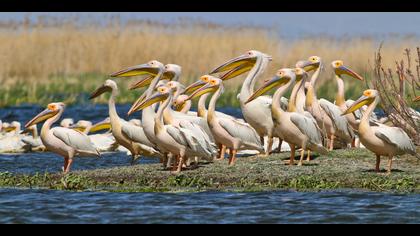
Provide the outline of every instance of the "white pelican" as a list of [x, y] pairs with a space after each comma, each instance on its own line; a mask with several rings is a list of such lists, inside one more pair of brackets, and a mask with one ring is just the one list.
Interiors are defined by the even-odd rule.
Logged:
[[[258, 133], [262, 143], [266, 134], [268, 137], [268, 145], [265, 154], [268, 155], [272, 151], [274, 125], [271, 116], [272, 118], [271, 110], [272, 98], [268, 96], [264, 96], [258, 97], [255, 101], [246, 104], [247, 99], [253, 94], [256, 81], [256, 78], [263, 73], [272, 57], [256, 50], [252, 50], [236, 58], [230, 60], [210, 72], [210, 74], [231, 70], [220, 79], [231, 78], [249, 71], [248, 75], [242, 85], [239, 97], [241, 108], [244, 118]], [[279, 145], [281, 145], [280, 141]]]
[[28, 146], [28, 150], [33, 151], [44, 151], [47, 149], [46, 148], [43, 144], [41, 139], [38, 134], [37, 125], [35, 124], [27, 128], [21, 132], [22, 134], [29, 133], [32, 135], [30, 136], [25, 136], [21, 138], [22, 142], [26, 144]]
[[224, 90], [222, 80], [212, 76], [208, 83], [190, 95], [190, 99], [201, 94], [210, 92], [214, 93], [210, 101], [207, 116], [207, 121], [216, 142], [224, 145], [230, 149], [229, 165], [233, 165], [235, 163], [237, 151], [241, 149], [248, 149], [257, 150], [264, 153], [264, 149], [262, 144], [255, 129], [248, 124], [230, 118], [218, 117], [215, 112], [216, 100], [220, 97]]
[[[77, 123], [72, 126], [69, 127], [80, 131], [89, 136], [90, 139], [94, 147], [100, 151], [101, 152], [105, 152], [114, 151], [116, 147], [115, 144], [116, 143], [115, 139], [111, 133], [97, 134], [93, 134], [89, 135], [90, 132], [95, 132], [99, 131], [103, 129], [108, 129], [112, 127], [103, 123], [96, 123], [93, 127], [92, 122], [85, 120], [79, 120]], [[103, 122], [107, 122], [106, 118]]]
[[183, 164], [185, 163], [186, 157], [197, 157], [195, 156], [204, 157], [210, 159], [217, 150], [215, 148], [212, 143], [210, 143], [209, 138], [203, 130], [197, 125], [188, 121], [181, 121], [178, 126], [163, 123], [163, 112], [173, 101], [173, 94], [170, 87], [163, 86], [158, 88], [156, 93], [152, 95], [139, 104], [134, 104], [131, 110], [136, 111], [149, 106], [157, 102], [163, 101], [158, 110], [154, 118], [155, 122], [154, 127], [156, 139], [159, 143], [159, 145], [178, 157], [179, 161], [176, 172], [180, 172]]
[[0, 137], [0, 153], [20, 153], [28, 151], [29, 146], [22, 142], [22, 138], [26, 136], [21, 134], [21, 127], [20, 122], [14, 121], [10, 123], [6, 122], [5, 121], [2, 125], [2, 129], [3, 133], [2, 137]]
[[60, 122], [60, 126], [66, 128], [68, 128], [74, 124], [74, 120], [71, 118], [65, 118]]
[[65, 104], [60, 102], [56, 103], [52, 103], [48, 104], [47, 108], [36, 116], [25, 125], [26, 128], [38, 123], [45, 121], [41, 129], [41, 138], [42, 142], [48, 150], [64, 157], [64, 162], [63, 171], [67, 174], [69, 171], [74, 157], [79, 155], [82, 156], [100, 156], [99, 151], [92, 146], [88, 136], [78, 131], [72, 129], [61, 127], [57, 127], [51, 128], [51, 125], [59, 119], [65, 108]]
[[[112, 80], [107, 79], [103, 85], [98, 88], [91, 94], [90, 99], [97, 97], [106, 92], [111, 92], [111, 95], [108, 101], [109, 113], [110, 120], [112, 133], [115, 139], [119, 144], [123, 146], [129, 150], [132, 156], [132, 165], [141, 155], [148, 156], [156, 156], [160, 153], [151, 146], [148, 146], [152, 143], [147, 143], [147, 137], [143, 136], [139, 133], [142, 128], [132, 124], [120, 118], [116, 110], [115, 103], [115, 99], [118, 93], [118, 88], [116, 83]], [[140, 135], [142, 140], [139, 139], [133, 140]]]
[[[302, 68], [308, 72], [314, 70], [315, 71], [311, 78], [310, 83], [305, 83], [306, 95], [305, 106], [307, 111], [314, 117], [318, 125], [326, 134], [329, 140], [328, 149], [333, 150], [336, 137], [347, 145], [347, 144], [351, 143], [355, 136], [346, 118], [340, 116], [342, 110], [334, 104], [325, 99], [317, 99], [315, 88], [315, 86], [321, 70], [323, 68], [322, 59], [317, 56], [312, 56], [307, 60], [299, 61], [295, 66]], [[348, 69], [344, 67], [342, 70]]]
[[[337, 93], [335, 103], [340, 109], [343, 113], [347, 108], [345, 97], [344, 86], [344, 82], [342, 78], [342, 75], [347, 75], [358, 80], [363, 81], [363, 77], [362, 77], [352, 70], [345, 66], [344, 65], [343, 61], [339, 60], [334, 60], [331, 64], [334, 70], [337, 83]], [[355, 131], [358, 129], [358, 121], [357, 123], [356, 118], [353, 114], [349, 114], [345, 116], [349, 123]]]
[[[322, 136], [320, 130], [312, 116], [309, 117], [297, 112], [289, 112], [282, 109], [280, 105], [280, 97], [294, 85], [296, 78], [295, 70], [286, 68], [287, 69], [280, 69], [272, 79], [268, 81], [250, 97], [247, 102], [250, 102], [259, 96], [267, 92], [273, 88], [280, 86], [275, 93], [273, 97], [272, 112], [273, 116], [272, 118], [275, 125], [275, 130], [276, 134], [290, 145], [291, 149], [291, 154], [289, 164], [294, 164], [295, 146], [302, 147], [301, 155], [299, 163], [301, 166], [305, 150], [311, 150], [324, 154], [328, 152], [322, 145]], [[299, 82], [302, 87], [304, 82], [304, 81], [303, 77]]]
[[384, 125], [378, 126], [370, 126], [369, 118], [371, 114], [380, 101], [378, 90], [369, 89], [364, 91], [362, 96], [347, 109], [343, 114], [344, 115], [348, 114], [358, 109], [364, 105], [369, 105], [367, 110], [363, 115], [359, 124], [358, 131], [361, 143], [368, 149], [376, 154], [376, 162], [375, 171], [380, 172], [380, 156], [388, 156], [388, 167], [387, 172], [390, 173], [392, 166], [392, 158], [396, 155], [410, 154], [420, 158], [420, 154], [416, 153], [416, 148], [411, 140], [404, 130], [398, 127], [389, 127]]

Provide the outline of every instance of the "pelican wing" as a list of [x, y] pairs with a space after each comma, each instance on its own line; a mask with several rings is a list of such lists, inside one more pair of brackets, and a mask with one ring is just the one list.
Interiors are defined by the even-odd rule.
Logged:
[[[199, 126], [193, 123], [186, 121], [181, 121], [180, 123], [180, 127], [184, 130], [188, 130], [191, 132], [183, 132], [184, 136], [187, 140], [193, 140], [194, 143], [198, 143], [199, 145], [200, 150], [196, 151], [201, 151], [206, 153], [210, 155], [213, 154], [217, 153], [216, 145], [212, 142], [210, 138], [204, 130]], [[188, 141], [191, 142], [193, 141]]]
[[98, 150], [92, 145], [91, 141], [87, 135], [79, 131], [62, 127], [56, 127], [51, 129], [53, 135], [62, 141], [67, 145], [75, 149], [78, 153], [82, 154], [93, 155], [100, 155]]
[[185, 146], [192, 148], [191, 147], [185, 138], [181, 131], [181, 128], [173, 126], [174, 125], [165, 125], [166, 132], [179, 144]]
[[147, 137], [144, 132], [144, 131], [143, 127], [132, 124], [130, 122], [124, 121], [121, 120], [121, 129], [122, 133], [128, 137], [128, 139], [133, 140], [133, 141], [147, 146], [152, 147], [154, 146], [151, 142]]
[[254, 128], [252, 128], [249, 124], [229, 119], [219, 118], [218, 121], [221, 126], [233, 137], [238, 138], [245, 144], [251, 146], [257, 147], [259, 149], [263, 149], [263, 148], [258, 135]]
[[374, 130], [376, 136], [381, 139], [390, 144], [395, 146], [398, 150], [398, 155], [408, 153], [413, 155], [417, 155], [416, 153], [416, 149], [413, 143], [407, 134], [401, 128], [397, 127], [384, 127], [380, 126], [378, 127], [372, 127]]
[[290, 115], [290, 119], [296, 126], [300, 131], [308, 137], [308, 140], [309, 148], [326, 155], [327, 151], [322, 145], [322, 136], [319, 128], [316, 123], [315, 119], [314, 119], [306, 114], [305, 115], [297, 113], [293, 113]]
[[349, 142], [351, 142], [354, 136], [354, 133], [347, 120], [345, 116], [341, 116], [341, 110], [334, 104], [325, 99], [321, 99], [320, 98], [319, 103], [322, 109], [323, 109], [333, 122], [334, 125], [338, 132], [339, 133], [337, 133], [339, 137], [344, 139], [344, 141]]

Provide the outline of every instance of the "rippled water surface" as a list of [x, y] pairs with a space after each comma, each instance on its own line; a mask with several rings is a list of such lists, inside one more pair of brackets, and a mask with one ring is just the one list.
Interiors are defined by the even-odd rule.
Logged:
[[419, 195], [397, 195], [377, 193], [357, 192], [322, 192], [318, 193], [298, 192], [282, 192], [236, 193], [212, 192], [188, 193], [113, 193], [91, 192], [72, 192], [45, 190], [32, 190], [0, 189], [0, 222], [5, 223], [420, 223], [420, 201]]
[[[211, 192], [189, 193], [118, 193], [96, 192], [74, 192], [32, 189], [26, 189], [0, 188], [0, 223], [420, 223], [420, 194], [401, 195], [384, 193], [358, 192], [349, 190], [332, 192], [298, 192], [286, 191], [246, 193]], [[0, 155], [0, 173], [5, 171], [16, 173], [56, 172], [61, 170], [63, 159], [55, 154], [47, 153], [24, 153], [26, 154]], [[93, 169], [129, 165], [130, 159], [125, 153], [112, 153], [103, 155], [102, 159], [90, 158], [77, 159], [72, 166], [73, 170]], [[81, 119], [99, 121], [107, 116], [107, 107], [102, 105], [69, 106], [63, 117], [72, 117], [76, 120]], [[24, 107], [0, 109], [0, 119], [7, 121], [17, 120], [24, 123], [43, 108], [35, 106], [22, 106]], [[240, 109], [225, 108], [224, 112], [240, 117]], [[157, 159], [149, 158], [142, 158], [140, 164], [156, 163]], [[129, 106], [118, 106], [119, 114], [126, 114]]]

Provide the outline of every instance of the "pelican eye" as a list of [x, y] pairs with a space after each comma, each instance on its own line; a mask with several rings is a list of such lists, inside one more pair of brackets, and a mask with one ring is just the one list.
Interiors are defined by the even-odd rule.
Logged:
[[217, 81], [215, 80], [210, 80], [210, 84], [212, 85], [216, 85], [217, 83]]
[[201, 81], [208, 82], [209, 79], [208, 76], [204, 76], [200, 79], [203, 80]]
[[48, 107], [49, 110], [54, 110], [52, 111], [56, 110], [56, 105], [52, 104], [49, 104]]

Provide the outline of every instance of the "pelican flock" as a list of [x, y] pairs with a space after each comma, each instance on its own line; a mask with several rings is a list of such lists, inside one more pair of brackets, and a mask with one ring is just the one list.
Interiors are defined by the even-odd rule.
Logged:
[[[289, 68], [280, 68], [272, 78], [260, 79], [272, 60], [268, 54], [255, 50], [251, 50], [216, 66], [191, 84], [182, 84], [182, 66], [175, 64], [165, 64], [156, 60], [129, 67], [110, 74], [114, 79], [107, 79], [91, 93], [90, 100], [108, 93], [108, 112], [101, 121], [95, 123], [85, 120], [75, 121], [71, 118], [62, 119], [59, 126], [52, 127], [61, 118], [66, 104], [59, 102], [49, 103], [46, 109], [27, 122], [23, 131], [19, 122], [0, 122], [0, 153], [10, 153], [34, 151], [49, 151], [64, 157], [63, 172], [68, 173], [74, 159], [79, 156], [94, 156], [99, 157], [101, 153], [123, 151], [131, 156], [131, 164], [141, 157], [157, 157], [165, 168], [177, 173], [192, 166], [197, 168], [200, 161], [213, 162], [225, 159], [226, 152], [229, 156], [228, 165], [235, 165], [238, 156], [244, 157], [244, 153], [252, 152], [261, 158], [274, 152], [274, 140], [279, 139], [279, 147], [276, 151], [284, 151], [282, 144], [290, 146], [290, 157], [286, 164], [295, 165], [295, 151], [300, 151], [299, 166], [311, 161], [311, 152], [325, 154], [334, 149], [366, 148], [376, 155], [375, 171], [380, 172], [380, 156], [388, 157], [387, 173], [392, 171], [392, 161], [395, 156], [410, 154], [420, 158], [412, 141], [401, 128], [385, 125], [386, 117], [378, 119], [373, 111], [380, 102], [379, 92], [372, 89], [365, 90], [360, 98], [355, 101], [345, 98], [345, 82], [351, 78], [361, 82], [365, 79], [340, 60], [334, 60], [329, 64], [334, 73], [334, 80], [337, 86], [335, 102], [322, 98], [318, 99], [317, 91], [320, 76], [324, 70], [324, 62], [320, 56], [312, 56], [299, 62]], [[217, 104], [231, 79], [239, 77], [245, 75], [238, 98], [243, 119], [217, 111]], [[142, 88], [146, 88], [132, 105], [127, 114], [132, 116], [130, 120], [124, 120], [117, 112], [116, 105], [119, 93], [118, 80], [134, 77], [138, 78], [129, 88], [134, 94]], [[133, 113], [141, 110], [140, 117], [133, 118]], [[264, 83], [256, 89], [257, 81], [261, 79]], [[412, 102], [420, 102], [420, 97], [416, 96]], [[197, 111], [190, 110], [197, 104]], [[274, 91], [273, 96], [269, 95], [269, 91]], [[44, 122], [38, 131], [40, 122]]]

